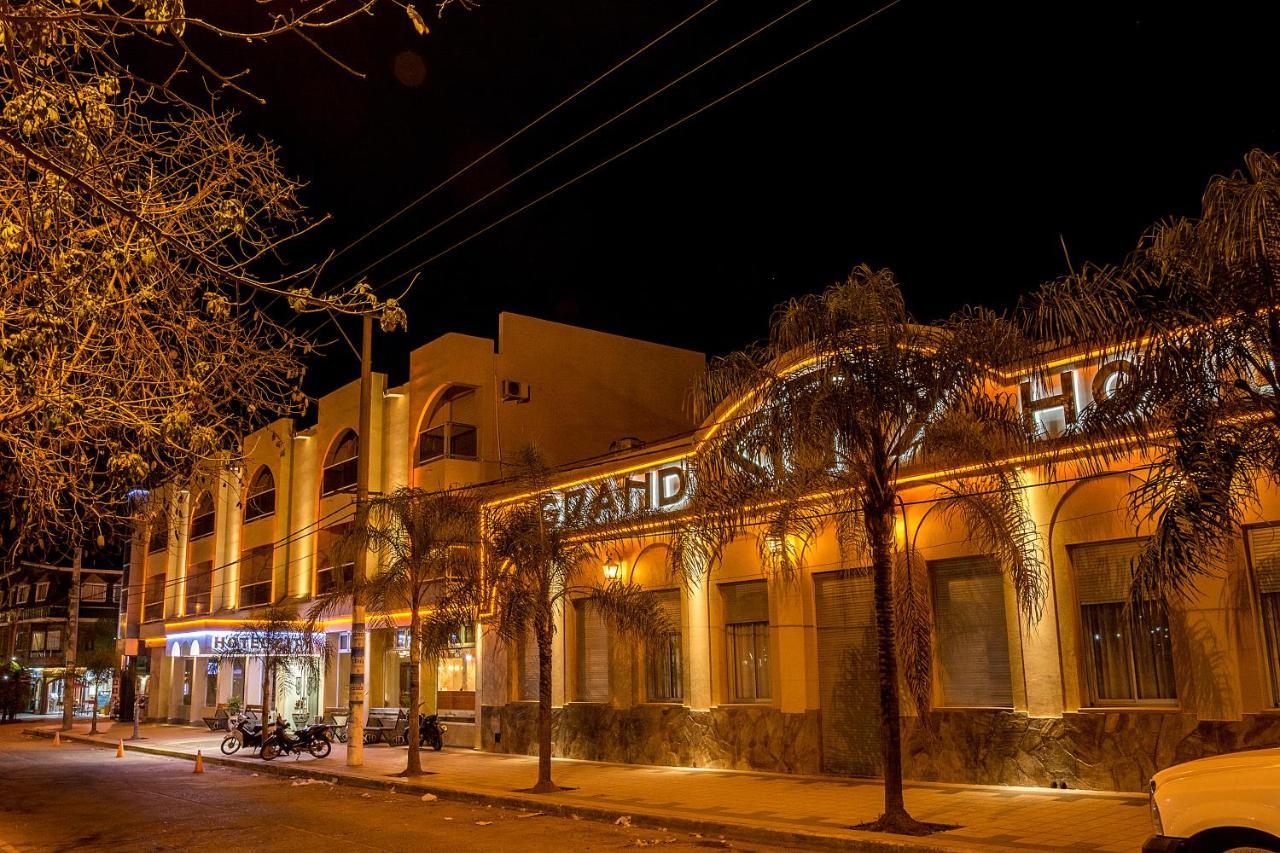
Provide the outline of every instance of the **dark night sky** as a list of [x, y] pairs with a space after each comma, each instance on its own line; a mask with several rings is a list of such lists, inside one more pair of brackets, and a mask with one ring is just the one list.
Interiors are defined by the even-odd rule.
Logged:
[[[1280, 15], [1271, 4], [1112, 2], [969, 3], [906, 0], [883, 16], [427, 267], [408, 302], [410, 332], [380, 339], [377, 368], [403, 380], [407, 350], [447, 330], [493, 336], [498, 310], [512, 310], [720, 354], [762, 335], [772, 306], [792, 295], [819, 289], [859, 262], [889, 266], [898, 273], [913, 309], [925, 320], [974, 301], [999, 307], [1065, 268], [1061, 238], [1075, 262], [1119, 260], [1149, 223], [1165, 215], [1194, 212], [1208, 177], [1236, 167], [1249, 147], [1280, 149], [1273, 41]], [[334, 218], [292, 255], [311, 262], [339, 247], [704, 2], [700, 0], [490, 0], [473, 12], [452, 11], [420, 39], [394, 6], [326, 38], [325, 45], [369, 75], [353, 79], [302, 46], [253, 50], [251, 85], [270, 106], [242, 105], [244, 128], [280, 142], [288, 171], [309, 181], [308, 203]], [[792, 0], [722, 0], [697, 21], [441, 194], [338, 260], [332, 284], [796, 2]], [[372, 272], [375, 285], [880, 5], [859, 0], [814, 0], [804, 11], [547, 168], [504, 192]], [[311, 391], [323, 392], [358, 374], [344, 345], [332, 348], [313, 372]], [[397, 80], [397, 68], [422, 71], [420, 86]]]

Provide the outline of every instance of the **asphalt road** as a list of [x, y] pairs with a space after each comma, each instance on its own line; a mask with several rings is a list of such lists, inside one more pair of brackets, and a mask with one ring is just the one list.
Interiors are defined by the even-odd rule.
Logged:
[[772, 851], [779, 848], [644, 829], [438, 800], [424, 803], [420, 797], [296, 780], [209, 765], [203, 775], [192, 774], [192, 762], [130, 753], [118, 760], [113, 750], [68, 743], [54, 748], [49, 740], [22, 736], [20, 724], [0, 726], [0, 852], [95, 850], [164, 851], [329, 851], [610, 850], [655, 846], [667, 851], [722, 849]]

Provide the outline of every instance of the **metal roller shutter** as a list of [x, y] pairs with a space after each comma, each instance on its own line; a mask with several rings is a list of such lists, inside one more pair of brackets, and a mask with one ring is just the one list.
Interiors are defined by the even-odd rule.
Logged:
[[943, 704], [950, 706], [988, 706], [1011, 707], [1013, 702], [1003, 578], [997, 564], [987, 555], [929, 562], [934, 595], [934, 619]]
[[1280, 526], [1250, 527], [1247, 532], [1250, 558], [1260, 594], [1280, 593]]
[[609, 702], [609, 648], [607, 628], [597, 609], [587, 601], [576, 601], [574, 605], [577, 627], [578, 653], [576, 702]]
[[1082, 605], [1123, 602], [1129, 599], [1132, 576], [1132, 562], [1145, 544], [1144, 538], [1110, 542], [1090, 543], [1067, 546], [1070, 560], [1075, 572], [1078, 602]]
[[879, 720], [879, 683], [877, 666], [872, 578], [870, 568], [815, 575], [816, 624], [824, 772], [851, 775], [876, 775], [881, 772], [882, 760]]

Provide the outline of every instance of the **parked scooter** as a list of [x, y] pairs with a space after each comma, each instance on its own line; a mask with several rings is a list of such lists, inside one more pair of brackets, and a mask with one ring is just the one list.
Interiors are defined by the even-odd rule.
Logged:
[[447, 730], [447, 726], [440, 722], [437, 714], [419, 715], [419, 743], [424, 746], [428, 746], [435, 751], [440, 751], [443, 746], [443, 735]]
[[302, 729], [295, 736], [288, 734], [289, 722], [278, 719], [262, 746], [261, 757], [265, 760], [271, 760], [280, 754], [292, 754], [299, 755], [308, 753], [317, 758], [324, 758], [330, 754], [332, 747], [329, 725], [317, 723]]
[[231, 755], [237, 752], [244, 746], [256, 750], [262, 747], [262, 727], [260, 723], [243, 717], [222, 741], [220, 750], [227, 755]]

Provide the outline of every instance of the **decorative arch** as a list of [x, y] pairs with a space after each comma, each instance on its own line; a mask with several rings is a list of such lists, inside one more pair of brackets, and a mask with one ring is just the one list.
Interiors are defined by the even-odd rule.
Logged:
[[444, 458], [474, 460], [478, 458], [479, 390], [476, 386], [459, 383], [451, 383], [443, 386], [431, 395], [421, 414], [413, 450], [413, 464], [417, 466]]
[[258, 467], [249, 481], [244, 502], [244, 522], [248, 522], [274, 515], [276, 506], [276, 488], [274, 475], [268, 465], [264, 464]]
[[355, 430], [347, 427], [337, 435], [326, 454], [322, 477], [322, 497], [355, 488], [356, 484], [359, 452], [359, 438]]

